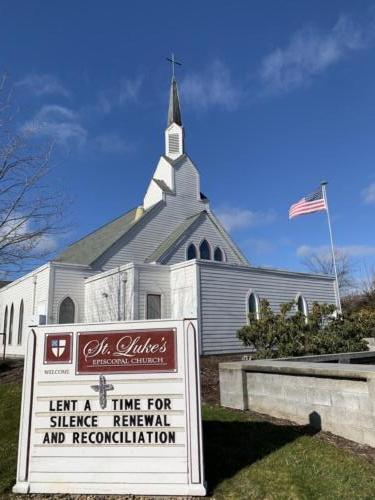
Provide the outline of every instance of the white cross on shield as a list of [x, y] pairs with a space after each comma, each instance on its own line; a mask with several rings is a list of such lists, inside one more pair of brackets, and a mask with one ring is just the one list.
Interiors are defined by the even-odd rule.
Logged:
[[51, 341], [51, 350], [54, 355], [56, 358], [60, 358], [64, 352], [66, 347], [66, 339], [54, 339], [52, 340]]

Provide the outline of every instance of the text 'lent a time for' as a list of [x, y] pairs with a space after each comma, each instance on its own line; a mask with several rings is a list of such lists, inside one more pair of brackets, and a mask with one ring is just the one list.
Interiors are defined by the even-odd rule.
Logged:
[[[110, 415], [100, 412], [92, 415], [91, 400], [82, 401], [76, 400], [49, 400], [49, 424], [51, 431], [45, 432], [42, 442], [45, 445], [55, 444], [90, 445], [115, 444], [123, 445], [132, 444], [160, 445], [176, 443], [176, 432], [166, 429], [171, 426], [168, 414], [162, 413], [172, 409], [171, 398], [139, 398], [111, 399]], [[120, 429], [131, 427], [144, 427], [145, 429], [134, 431]], [[101, 425], [101, 420], [104, 416], [107, 419], [105, 425]], [[131, 413], [112, 414], [116, 412], [137, 412]], [[151, 430], [145, 430], [148, 426]], [[105, 428], [100, 431], [100, 427]], [[75, 431], [70, 429], [79, 429]]]

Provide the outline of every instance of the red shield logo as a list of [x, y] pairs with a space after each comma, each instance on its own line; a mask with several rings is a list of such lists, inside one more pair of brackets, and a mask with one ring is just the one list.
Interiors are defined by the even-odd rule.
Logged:
[[61, 364], [72, 363], [72, 333], [54, 334], [48, 334], [48, 332], [45, 336], [45, 346], [44, 363], [47, 364], [57, 363]]

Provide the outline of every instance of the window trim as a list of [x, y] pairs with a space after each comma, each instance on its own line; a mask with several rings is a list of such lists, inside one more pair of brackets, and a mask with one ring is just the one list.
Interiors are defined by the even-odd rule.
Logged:
[[[146, 291], [145, 295], [144, 314], [144, 319], [148, 321], [158, 320], [159, 319], [163, 319], [164, 317], [164, 294], [159, 291]], [[155, 295], [160, 296], [160, 318], [148, 319], [147, 308], [148, 304], [148, 300], [147, 300], [149, 295]]]
[[18, 325], [17, 345], [22, 345], [23, 332], [24, 316], [24, 301], [22, 298], [20, 304], [19, 308]]
[[[187, 245], [186, 250], [186, 260], [193, 260], [197, 259], [199, 254], [196, 244], [193, 242], [191, 242]], [[194, 259], [189, 259], [188, 257], [188, 253], [189, 249], [192, 245], [195, 249], [195, 255]]]
[[[226, 254], [222, 247], [219, 245], [218, 245], [214, 247], [213, 257], [213, 261], [216, 262], [226, 262]], [[222, 256], [222, 260], [219, 260], [221, 261], [215, 259], [215, 253], [218, 248], [221, 252]]]
[[251, 295], [254, 295], [255, 299], [256, 307], [256, 313], [255, 311], [256, 320], [260, 320], [260, 299], [258, 294], [254, 289], [250, 289], [247, 293], [246, 298], [246, 315], [247, 323], [249, 323], [249, 318], [248, 316], [250, 312], [249, 307], [249, 302]]
[[6, 344], [7, 337], [8, 321], [8, 304], [5, 308], [3, 320], [3, 334], [4, 332], [3, 341], [3, 345]]
[[[63, 324], [65, 323], [60, 323], [60, 310], [61, 306], [65, 299], [70, 298], [72, 301], [74, 305], [74, 319], [73, 323], [76, 323], [78, 318], [78, 309], [76, 300], [70, 295], [66, 295], [59, 301], [57, 311], [57, 324]], [[67, 323], [65, 324], [69, 324], [71, 323]]]
[[[206, 237], [202, 238], [198, 246], [198, 251], [199, 249], [198, 255], [199, 253], [199, 259], [202, 260], [207, 260], [212, 261], [212, 247], [209, 241], [208, 241]], [[205, 240], [206, 241], [209, 249], [209, 259], [202, 259], [201, 257], [201, 253], [200, 248], [202, 244]]]
[[14, 315], [14, 303], [11, 304], [9, 319], [8, 336], [8, 345], [12, 345], [13, 343], [13, 333]]
[[[306, 322], [308, 321], [309, 311], [309, 309], [308, 304], [306, 299], [302, 293], [298, 293], [295, 300], [296, 308], [297, 312], [301, 312], [303, 313]], [[300, 311], [299, 306], [298, 308], [298, 303], [300, 299], [302, 299], [303, 309], [304, 310]]]

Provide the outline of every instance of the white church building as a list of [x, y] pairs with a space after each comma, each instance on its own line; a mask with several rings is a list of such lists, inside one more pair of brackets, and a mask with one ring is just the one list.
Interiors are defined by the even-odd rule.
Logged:
[[247, 322], [248, 311], [258, 311], [260, 299], [266, 298], [277, 311], [281, 303], [295, 300], [298, 307], [307, 314], [314, 301], [338, 304], [333, 277], [266, 268], [252, 267], [210, 208], [209, 200], [201, 192], [199, 172], [186, 152], [177, 85], [174, 77], [171, 84], [167, 128], [165, 132], [165, 154], [161, 156], [141, 204], [72, 244], [53, 260], [1, 288], [0, 293], [0, 326], [6, 334], [6, 355], [20, 356], [24, 354], [29, 325], [44, 324], [178, 318], [198, 318], [200, 335], [200, 348], [202, 355], [246, 352], [236, 335], [236, 331]]

